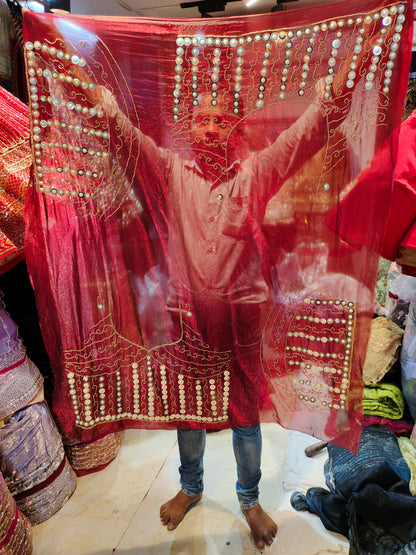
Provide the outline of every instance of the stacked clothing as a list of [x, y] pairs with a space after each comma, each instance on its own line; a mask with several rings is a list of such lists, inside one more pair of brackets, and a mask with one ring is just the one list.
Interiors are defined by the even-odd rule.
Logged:
[[34, 402], [42, 388], [43, 379], [38, 369], [26, 355], [26, 351], [18, 332], [17, 327], [6, 311], [4, 304], [0, 300], [0, 418], [4, 425], [0, 429], [0, 469], [4, 477], [4, 482], [15, 499], [17, 506], [30, 520], [32, 524], [39, 524], [60, 509], [72, 494], [76, 486], [76, 476], [65, 455], [62, 439], [45, 402]]
[[363, 411], [365, 415], [379, 416], [380, 417], [393, 420], [403, 418], [405, 407], [405, 403], [403, 395], [399, 387], [393, 384], [380, 382], [379, 384], [370, 385], [366, 385], [364, 389], [363, 406]]
[[32, 529], [30, 521], [19, 511], [14, 500], [9, 491], [1, 474], [0, 475], [0, 555], [30, 555], [32, 552]]
[[[413, 419], [416, 415], [416, 399], [414, 383], [416, 383], [416, 296], [408, 306], [392, 302], [394, 290], [390, 284], [385, 314], [397, 316], [400, 307], [400, 320], [381, 316], [374, 318], [363, 373], [364, 390], [363, 401], [364, 425], [357, 455], [343, 448], [328, 444], [328, 457], [324, 468], [327, 488], [309, 488], [306, 494], [295, 492], [290, 500], [294, 509], [312, 512], [319, 516], [326, 528], [346, 536], [350, 543], [350, 555], [398, 555], [416, 553], [416, 435]], [[406, 288], [416, 290], [416, 278], [406, 277]], [[402, 389], [400, 386], [400, 369], [396, 363], [401, 356]], [[397, 291], [400, 298], [406, 296], [403, 288]], [[395, 282], [397, 288], [403, 281], [397, 276]], [[401, 327], [405, 321], [406, 327], [404, 333]]]
[[35, 525], [47, 520], [63, 506], [75, 490], [76, 484], [76, 476], [65, 455], [62, 439], [47, 406], [46, 402], [41, 402], [26, 407], [13, 415], [4, 428], [0, 429], [0, 467], [7, 485], [19, 508], [30, 520]]
[[0, 335], [0, 420], [4, 421], [10, 416], [33, 400], [41, 389], [43, 384], [43, 378], [35, 364], [27, 357], [25, 348], [18, 333], [17, 327], [6, 311], [4, 303], [0, 300], [0, 322], [1, 326]]
[[101, 470], [107, 466], [117, 455], [121, 444], [121, 433], [111, 433], [90, 442], [80, 443], [73, 441], [65, 442], [65, 448], [66, 454], [77, 476], [80, 476]]

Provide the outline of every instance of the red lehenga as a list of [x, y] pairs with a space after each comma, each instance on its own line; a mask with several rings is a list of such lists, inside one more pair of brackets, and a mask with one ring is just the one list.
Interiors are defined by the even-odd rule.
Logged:
[[[390, 197], [383, 188], [384, 202], [369, 196], [366, 214], [372, 231], [370, 240], [363, 246], [338, 238], [336, 212], [383, 141], [392, 133], [402, 114], [410, 60], [412, 6], [403, 2], [348, 1], [329, 6], [267, 15], [199, 20], [173, 20], [61, 16], [26, 12], [23, 19], [32, 126], [35, 182], [27, 203], [26, 258], [37, 296], [42, 330], [55, 375], [54, 410], [65, 436], [84, 442], [124, 428], [225, 428], [272, 420], [355, 450], [361, 429], [361, 374], [373, 309], [373, 291]], [[210, 118], [202, 115], [207, 99], [219, 112]], [[214, 121], [218, 131], [199, 134]], [[351, 206], [351, 227], [355, 216]]]

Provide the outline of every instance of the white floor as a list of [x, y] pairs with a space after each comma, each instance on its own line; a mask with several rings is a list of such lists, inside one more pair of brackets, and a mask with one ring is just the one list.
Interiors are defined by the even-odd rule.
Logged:
[[[169, 533], [159, 520], [159, 506], [178, 491], [178, 456], [175, 431], [130, 430], [125, 432], [119, 456], [104, 470], [78, 479], [76, 491], [62, 509], [50, 519], [34, 528], [34, 555], [180, 555], [244, 555], [259, 553], [251, 542], [249, 531], [239, 507], [235, 493], [235, 466], [229, 430], [208, 435], [205, 459], [205, 489], [203, 499], [188, 513], [175, 531]], [[275, 424], [264, 424], [263, 428], [263, 454], [261, 490], [261, 502], [264, 509], [275, 519], [279, 528], [277, 537], [272, 547], [263, 549], [264, 553], [284, 555], [326, 555], [337, 553], [348, 554], [348, 545], [343, 537], [326, 531], [317, 517], [306, 513], [298, 513], [291, 508], [289, 500], [291, 491], [295, 489], [306, 490], [308, 486], [323, 486], [323, 462], [326, 456], [326, 450], [312, 460], [303, 454], [304, 447], [315, 442], [313, 438], [294, 432], [290, 433]]]

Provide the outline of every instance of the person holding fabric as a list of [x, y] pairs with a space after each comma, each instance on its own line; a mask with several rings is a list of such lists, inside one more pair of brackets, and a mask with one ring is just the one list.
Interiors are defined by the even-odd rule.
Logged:
[[[196, 161], [188, 162], [170, 151], [159, 147], [131, 123], [119, 108], [113, 96], [105, 89], [101, 89], [100, 107], [116, 124], [124, 136], [132, 137], [141, 146], [137, 172], [150, 182], [158, 181], [158, 188], [138, 192], [141, 202], [165, 204], [166, 209], [172, 265], [167, 296], [174, 336], [179, 337], [181, 333], [181, 306], [188, 306], [196, 317], [201, 336], [210, 338], [209, 345], [222, 353], [234, 343], [239, 353], [234, 370], [234, 379], [239, 381], [238, 418], [232, 426], [234, 454], [237, 464], [237, 495], [256, 547], [261, 548], [272, 543], [278, 528], [259, 503], [259, 483], [261, 475], [261, 436], [259, 413], [265, 383], [259, 364], [261, 320], [267, 312], [271, 293], [263, 272], [259, 244], [262, 233], [258, 223], [263, 221], [267, 204], [283, 183], [320, 149], [327, 141], [328, 123], [335, 119], [338, 126], [349, 112], [337, 105], [337, 98], [352, 92], [345, 88], [346, 76], [341, 72], [334, 77], [331, 98], [324, 97], [324, 81], [317, 82], [317, 99], [300, 117], [269, 146], [240, 160], [239, 155], [247, 155], [242, 142], [245, 130], [238, 129], [225, 95], [220, 93], [213, 98], [207, 94], [200, 96], [192, 115], [191, 142]], [[161, 520], [168, 530], [174, 530], [190, 507], [201, 499], [203, 487], [203, 460], [206, 430], [202, 429], [178, 429], [178, 443], [181, 463], [180, 470], [181, 491], [159, 509]], [[234, 321], [246, 323], [243, 328], [236, 327]], [[219, 325], [211, 325], [214, 316]], [[227, 160], [225, 173], [221, 168]]]
[[[35, 172], [38, 180], [27, 244], [41, 301], [48, 282], [59, 322], [68, 333], [45, 330], [63, 383], [55, 398], [55, 409], [68, 434], [86, 441], [99, 433], [124, 427], [177, 428], [181, 458], [181, 491], [161, 508], [161, 521], [172, 531], [202, 494], [202, 463], [206, 428], [232, 428], [238, 471], [237, 492], [257, 548], [272, 543], [277, 527], [257, 502], [260, 473], [260, 413], [288, 426], [322, 434], [324, 421], [347, 410], [352, 430], [338, 439], [352, 446], [359, 430], [357, 381], [367, 303], [357, 289], [368, 282], [366, 275], [357, 275], [351, 294], [346, 283], [334, 288], [318, 283], [319, 291], [305, 290], [303, 276], [291, 272], [283, 286], [279, 267], [275, 266], [284, 241], [267, 241], [264, 224], [267, 201], [321, 148], [329, 145], [328, 172], [313, 183], [315, 198], [340, 195], [333, 174], [337, 156], [350, 149], [357, 130], [340, 145], [333, 134], [354, 104], [345, 127], [375, 123], [378, 109], [388, 120], [379, 130], [383, 138], [397, 119], [397, 114], [378, 102], [381, 66], [398, 47], [390, 36], [396, 28], [387, 8], [371, 14], [325, 21], [304, 26], [285, 31], [278, 23], [264, 34], [265, 22], [252, 19], [230, 31], [228, 23], [211, 26], [174, 26], [169, 21], [161, 39], [154, 26], [131, 20], [126, 23], [57, 18], [26, 17], [27, 63], [34, 88], [32, 105], [40, 124], [33, 131], [38, 153]], [[243, 145], [247, 121], [245, 114], [267, 121], [265, 141]], [[296, 383], [309, 362], [314, 362], [314, 387], [306, 389]], [[302, 331], [302, 341], [288, 345], [289, 330]], [[44, 270], [39, 265], [40, 253], [51, 253], [51, 264]], [[378, 45], [365, 42], [367, 21]], [[114, 57], [110, 47], [114, 38], [124, 48]], [[355, 176], [367, 159], [359, 152]], [[400, 22], [405, 5], [392, 8]], [[51, 286], [57, 275], [68, 287]], [[356, 361], [348, 362], [352, 342]], [[328, 371], [327, 358], [339, 359]], [[102, 88], [102, 98], [87, 100]], [[319, 319], [319, 344], [313, 324]], [[316, 341], [312, 355], [306, 345]], [[378, 61], [363, 63], [362, 55]], [[76, 72], [86, 66], [86, 77]], [[57, 28], [66, 40], [57, 39]]]

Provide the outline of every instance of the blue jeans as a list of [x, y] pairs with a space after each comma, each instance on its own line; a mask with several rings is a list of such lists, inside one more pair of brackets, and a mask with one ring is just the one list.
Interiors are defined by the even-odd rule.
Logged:
[[[237, 468], [236, 492], [242, 509], [248, 509], [257, 505], [259, 501], [259, 490], [258, 486], [261, 476], [261, 457], [262, 441], [260, 424], [254, 426], [233, 428], [233, 445]], [[203, 490], [203, 457], [205, 449], [206, 435], [206, 430], [178, 430], [178, 442], [181, 464], [179, 468], [181, 488], [185, 494], [192, 497], [200, 494]]]

